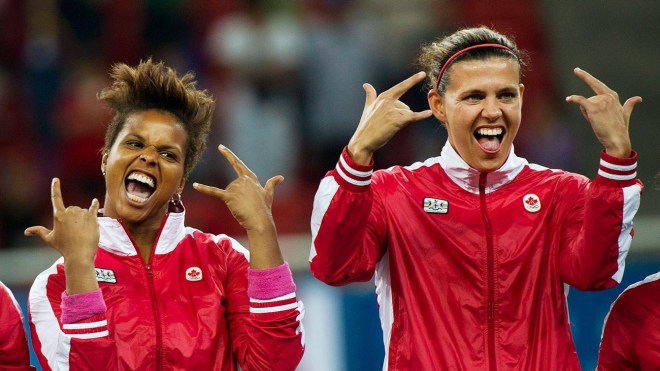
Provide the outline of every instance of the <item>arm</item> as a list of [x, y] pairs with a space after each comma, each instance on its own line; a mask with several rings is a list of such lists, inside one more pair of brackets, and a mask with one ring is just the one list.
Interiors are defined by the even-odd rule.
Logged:
[[342, 285], [357, 281], [367, 281], [373, 276], [376, 264], [385, 252], [386, 225], [382, 205], [374, 197], [371, 187], [372, 166], [361, 166], [351, 159], [347, 149], [344, 149], [336, 168], [323, 179], [315, 196], [311, 222], [312, 234], [312, 246], [310, 254], [310, 266], [312, 274], [321, 281], [333, 285]]
[[[625, 269], [625, 259], [631, 246], [633, 235], [633, 218], [639, 207], [642, 189], [641, 182], [635, 178], [636, 166], [636, 155], [633, 151], [633, 157], [628, 159], [617, 159], [602, 152], [599, 174], [593, 182], [585, 182], [577, 186], [558, 186], [566, 192], [562, 197], [570, 209], [563, 219], [561, 230], [560, 252], [560, 272], [562, 281], [580, 290], [599, 290], [613, 287], [620, 283]], [[621, 175], [621, 168], [631, 169], [629, 175]]]
[[[304, 329], [301, 321], [304, 315], [304, 308], [302, 302], [297, 301], [292, 275], [286, 263], [274, 268], [259, 270], [249, 268], [244, 255], [235, 253], [229, 258], [227, 285], [226, 291], [227, 295], [226, 305], [232, 352], [243, 370], [294, 370], [300, 361], [304, 351]], [[236, 241], [232, 241], [233, 250], [244, 250]]]
[[26, 229], [25, 234], [29, 236], [36, 235], [62, 255], [61, 259], [49, 269], [37, 277], [30, 292], [29, 305], [29, 314], [33, 346], [44, 369], [106, 369], [111, 366], [116, 354], [114, 344], [109, 340], [108, 327], [105, 315], [106, 307], [96, 279], [94, 268], [94, 261], [99, 240], [99, 228], [97, 218], [99, 203], [95, 198], [88, 210], [73, 206], [65, 207], [62, 199], [59, 179], [54, 178], [51, 187], [51, 197], [53, 209], [53, 230], [38, 225]]
[[30, 366], [30, 361], [28, 344], [23, 322], [23, 317], [19, 306], [10, 290], [0, 281], [0, 369], [10, 371], [34, 370], [34, 367]]
[[370, 84], [363, 84], [366, 94], [366, 101], [358, 127], [344, 150], [336, 167], [322, 181], [315, 197], [311, 223], [313, 241], [310, 256], [311, 270], [315, 277], [328, 284], [341, 285], [356, 281], [368, 281], [373, 275], [375, 266], [384, 253], [384, 245], [386, 232], [383, 208], [372, 192], [371, 177], [373, 170], [373, 153], [388, 143], [390, 139], [404, 127], [412, 122], [431, 117], [431, 111], [415, 112], [398, 99], [407, 91], [426, 77], [421, 71], [378, 95]]
[[597, 179], [578, 190], [579, 197], [573, 208], [564, 222], [560, 252], [562, 280], [579, 289], [602, 289], [616, 286], [621, 280], [625, 265], [625, 261], [632, 239], [632, 220], [638, 209], [643, 185], [636, 177], [637, 155], [632, 151], [628, 129], [630, 117], [635, 104], [642, 102], [640, 97], [629, 98], [622, 106], [619, 102], [618, 94], [584, 70], [575, 69], [575, 74], [580, 78], [597, 94], [589, 98], [575, 95], [567, 97], [568, 102], [577, 104], [604, 148], [602, 153]]
[[301, 322], [304, 312], [302, 304], [296, 300], [295, 288], [289, 268], [283, 260], [277, 239], [277, 234], [272, 214], [272, 203], [275, 186], [284, 179], [280, 176], [273, 177], [262, 187], [256, 175], [229, 149], [221, 145], [218, 150], [230, 163], [239, 176], [224, 189], [194, 183], [194, 188], [203, 193], [223, 200], [239, 224], [246, 230], [249, 242], [250, 252], [249, 266], [243, 255], [235, 252], [244, 250], [237, 242], [231, 241], [233, 254], [228, 267], [230, 274], [227, 280], [227, 309], [232, 352], [243, 369], [248, 370], [294, 370], [302, 358], [304, 347], [303, 327]]
[[78, 370], [102, 370], [115, 368], [116, 350], [114, 343], [110, 338], [105, 313], [105, 306], [100, 290], [85, 294], [66, 295], [63, 259], [59, 259], [56, 263], [38, 276], [35, 280], [30, 291], [28, 304], [32, 345], [44, 370], [60, 370], [65, 369]]

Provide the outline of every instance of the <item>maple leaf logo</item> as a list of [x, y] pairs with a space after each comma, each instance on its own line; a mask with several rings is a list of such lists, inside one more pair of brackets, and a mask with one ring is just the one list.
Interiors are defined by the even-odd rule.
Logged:
[[527, 198], [525, 202], [529, 205], [532, 206], [536, 205], [538, 202], [538, 200], [530, 196], [530, 197]]
[[191, 267], [186, 270], [186, 276], [185, 276], [188, 281], [198, 281], [202, 280], [202, 272], [200, 268], [198, 267]]

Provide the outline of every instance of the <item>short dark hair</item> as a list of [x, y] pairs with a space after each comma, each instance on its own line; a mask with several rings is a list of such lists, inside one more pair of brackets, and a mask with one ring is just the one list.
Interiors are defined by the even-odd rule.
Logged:
[[[517, 60], [521, 68], [520, 75], [522, 79], [522, 69], [526, 64], [526, 54], [518, 49], [512, 38], [484, 26], [460, 29], [446, 36], [441, 37], [430, 43], [422, 46], [417, 59], [417, 65], [428, 74], [424, 87], [428, 90], [435, 89], [437, 83], [439, 95], [443, 95], [449, 83], [451, 74], [446, 71], [457, 61], [474, 60], [481, 60], [496, 56]], [[511, 52], [505, 49], [495, 48], [479, 48], [468, 51], [456, 57], [446, 69], [439, 83], [437, 82], [438, 74], [448, 59], [461, 50], [478, 44], [498, 44], [507, 47]]]
[[122, 129], [129, 115], [136, 112], [153, 109], [169, 112], [178, 118], [183, 125], [188, 136], [184, 166], [184, 179], [188, 176], [199, 160], [204, 149], [209, 132], [215, 104], [213, 97], [205, 90], [198, 89], [194, 74], [190, 71], [179, 77], [174, 69], [165, 66], [163, 62], [154, 62], [150, 58], [134, 67], [121, 63], [114, 64], [111, 69], [110, 76], [113, 81], [112, 85], [105, 88], [98, 94], [97, 98], [111, 108], [115, 113], [106, 130], [103, 152], [109, 152], [119, 133]]

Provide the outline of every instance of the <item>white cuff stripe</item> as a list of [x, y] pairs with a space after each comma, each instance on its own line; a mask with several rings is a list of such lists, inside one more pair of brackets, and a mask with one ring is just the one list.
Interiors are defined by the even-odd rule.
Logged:
[[108, 330], [105, 330], [105, 331], [93, 333], [76, 334], [72, 334], [68, 335], [72, 338], [83, 339], [99, 338], [102, 337], [110, 335], [109, 334]]
[[270, 299], [262, 299], [250, 298], [250, 302], [257, 303], [266, 303], [280, 301], [295, 298], [296, 296], [295, 292], [291, 292], [293, 293], [288, 294], [278, 297]]
[[637, 162], [631, 165], [619, 165], [613, 164], [608, 162], [603, 159], [600, 159], [600, 165], [609, 169], [615, 170], [618, 171], [628, 171], [635, 170], [637, 166]]
[[83, 323], [63, 324], [63, 329], [67, 330], [84, 329], [89, 329], [98, 327], [107, 326], [107, 320], [102, 320], [102, 321]]
[[343, 168], [349, 173], [357, 177], [369, 177], [373, 174], [373, 170], [366, 171], [362, 171], [356, 170], [350, 167], [342, 155], [339, 160]]
[[603, 177], [615, 180], [631, 180], [636, 178], [637, 172], [631, 173], [633, 174], [623, 175], [619, 175], [611, 174], [606, 172], [601, 169], [598, 170], [598, 175], [603, 176]]
[[366, 186], [370, 184], [371, 180], [370, 177], [368, 180], [362, 181], [355, 180], [346, 175], [343, 171], [339, 165], [336, 168], [337, 173], [341, 176], [341, 178], [350, 183], [357, 186]]
[[297, 302], [289, 304], [280, 306], [257, 308], [250, 307], [250, 312], [253, 313], [266, 313], [277, 312], [287, 310], [294, 309], [298, 307], [298, 303]]

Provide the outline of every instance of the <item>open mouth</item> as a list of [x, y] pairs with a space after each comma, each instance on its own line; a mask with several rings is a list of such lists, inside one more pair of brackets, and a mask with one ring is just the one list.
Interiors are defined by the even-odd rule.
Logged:
[[133, 171], [125, 178], [125, 186], [128, 198], [133, 201], [138, 203], [142, 203], [146, 202], [156, 189], [156, 183], [154, 178], [146, 174], [137, 171]]
[[503, 138], [505, 133], [503, 128], [500, 127], [496, 128], [479, 128], [474, 132], [474, 136], [482, 150], [488, 153], [494, 153], [498, 151], [501, 147]]

